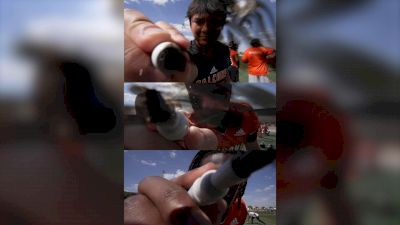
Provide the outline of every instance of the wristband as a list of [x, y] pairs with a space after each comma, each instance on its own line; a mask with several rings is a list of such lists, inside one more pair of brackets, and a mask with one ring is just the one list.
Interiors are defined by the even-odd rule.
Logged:
[[156, 126], [159, 133], [161, 135], [168, 140], [174, 141], [178, 140], [182, 140], [186, 135], [188, 132], [189, 123], [185, 115], [181, 112], [175, 112], [173, 116], [168, 120], [164, 122], [157, 123]]

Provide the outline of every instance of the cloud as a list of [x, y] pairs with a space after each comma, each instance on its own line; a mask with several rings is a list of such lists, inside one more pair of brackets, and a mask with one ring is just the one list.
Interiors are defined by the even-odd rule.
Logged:
[[143, 160], [140, 161], [140, 162], [145, 165], [152, 166], [156, 166], [157, 164], [157, 163], [149, 161]]
[[253, 195], [250, 195], [247, 194], [243, 195], [243, 198], [247, 199], [252, 198], [253, 198]]
[[179, 176], [185, 173], [186, 172], [180, 169], [179, 169], [174, 173], [163, 173], [163, 176], [164, 178], [169, 180]]
[[177, 154], [175, 151], [170, 151], [169, 154], [170, 158], [175, 158]]
[[139, 4], [144, 1], [153, 3], [153, 4], [161, 6], [165, 6], [168, 3], [174, 3], [180, 0], [124, 0], [124, 3], [127, 4], [131, 3], [135, 3]]
[[275, 195], [261, 196], [256, 196], [244, 195], [243, 198], [247, 204], [249, 207], [249, 205], [253, 206], [264, 207], [262, 206], [268, 207], [273, 206], [271, 207], [276, 207], [276, 197]]
[[164, 6], [165, 4], [169, 2], [169, 0], [145, 0], [151, 2], [156, 5]]
[[140, 1], [141, 0], [124, 0], [125, 5], [126, 4], [133, 3], [138, 3], [139, 5]]
[[170, 24], [175, 27], [179, 32], [184, 33], [190, 33], [191, 35], [191, 30], [189, 20], [187, 19], [186, 18], [183, 24], [173, 23]]
[[270, 174], [272, 175], [265, 175], [264, 177], [267, 179], [274, 179], [275, 178], [275, 174]]
[[128, 185], [125, 189], [124, 187], [124, 191], [129, 192], [138, 192], [138, 184], [136, 183], [134, 184], [133, 184], [129, 186]]
[[256, 189], [256, 192], [267, 192], [271, 191], [275, 189], [275, 185], [270, 185], [262, 189]]
[[159, 165], [162, 164], [168, 164], [164, 161], [158, 160], [155, 162], [159, 164]]
[[170, 24], [173, 26], [189, 40], [193, 40], [194, 39], [193, 35], [191, 31], [190, 24], [188, 19], [184, 19], [186, 20], [182, 23], [184, 24], [172, 23]]

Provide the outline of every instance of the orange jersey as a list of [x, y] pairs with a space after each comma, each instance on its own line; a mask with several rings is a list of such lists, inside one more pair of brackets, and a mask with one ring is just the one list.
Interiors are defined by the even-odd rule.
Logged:
[[264, 75], [268, 74], [268, 71], [267, 56], [274, 53], [274, 50], [270, 48], [262, 47], [253, 47], [246, 49], [242, 57], [242, 61], [246, 63], [248, 63], [248, 73], [254, 75]]
[[247, 208], [245, 203], [243, 199], [242, 198], [239, 206], [237, 198], [231, 205], [228, 210], [229, 210], [227, 215], [225, 219], [221, 225], [242, 225], [244, 224], [247, 217]]
[[237, 51], [230, 49], [229, 48], [230, 52], [230, 55], [231, 65], [237, 67], [238, 67], [238, 63], [237, 58], [238, 60], [238, 55]]
[[248, 141], [249, 136], [256, 135], [259, 127], [259, 121], [257, 115], [251, 107], [251, 106], [246, 103], [237, 103], [231, 102], [231, 104], [226, 116], [225, 115], [226, 124], [221, 128], [213, 128], [196, 124], [189, 116], [190, 124], [203, 128], [209, 128], [217, 136], [218, 142], [217, 150], [245, 150], [245, 145]]

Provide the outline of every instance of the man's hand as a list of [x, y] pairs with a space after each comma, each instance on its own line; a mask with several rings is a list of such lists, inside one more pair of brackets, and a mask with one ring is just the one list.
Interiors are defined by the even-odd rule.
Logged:
[[200, 208], [196, 204], [190, 197], [187, 192], [195, 180], [207, 171], [218, 168], [215, 163], [208, 163], [203, 166], [188, 172], [187, 173], [172, 180], [167, 180], [160, 177], [148, 177], [141, 181], [138, 188], [139, 194], [127, 198], [124, 203], [124, 224], [129, 225], [137, 224], [146, 225], [205, 225], [220, 224], [223, 215], [227, 208], [225, 201], [221, 199], [217, 203], [204, 207]]
[[[125, 82], [160, 82], [164, 81], [181, 82], [193, 82], [197, 74], [197, 69], [196, 65], [190, 62], [189, 55], [186, 50], [189, 48], [189, 41], [181, 33], [168, 23], [162, 22], [153, 23], [142, 13], [136, 10], [130, 9], [125, 9], [124, 12], [124, 49], [124, 58], [125, 62], [124, 66], [125, 72]], [[171, 75], [164, 74], [153, 66], [151, 62], [151, 53], [156, 46], [163, 42], [172, 42], [176, 44], [184, 50], [182, 51], [187, 63], [183, 72], [179, 71]]]

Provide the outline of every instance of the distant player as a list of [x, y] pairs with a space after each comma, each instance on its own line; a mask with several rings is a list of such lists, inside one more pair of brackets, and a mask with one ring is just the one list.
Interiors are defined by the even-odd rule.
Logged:
[[260, 222], [264, 224], [266, 223], [264, 222], [259, 218], [259, 214], [258, 213], [249, 211], [248, 214], [248, 215], [251, 220], [251, 224], [253, 224], [253, 221], [255, 217], [259, 222]]
[[236, 82], [240, 81], [239, 80], [239, 73], [238, 69], [240, 64], [239, 63], [239, 58], [237, 50], [238, 49], [238, 45], [233, 41], [230, 41], [228, 45], [230, 53], [230, 58], [231, 64], [230, 71], [229, 75], [230, 74], [231, 81]]
[[228, 45], [228, 46], [230, 50], [230, 55], [231, 65], [236, 67], [237, 69], [239, 66], [239, 62], [238, 51], [237, 53], [238, 46], [234, 41], [230, 41]]
[[250, 43], [252, 47], [245, 50], [241, 60], [245, 63], [248, 63], [248, 67], [249, 83], [255, 83], [260, 82], [265, 83], [269, 83], [271, 82], [268, 76], [268, 64], [267, 62], [268, 58], [273, 57], [275, 51], [271, 48], [267, 48], [262, 46], [259, 39], [253, 39]]

